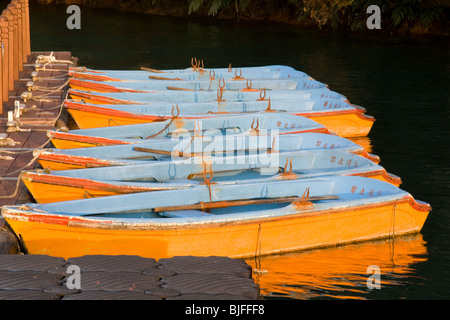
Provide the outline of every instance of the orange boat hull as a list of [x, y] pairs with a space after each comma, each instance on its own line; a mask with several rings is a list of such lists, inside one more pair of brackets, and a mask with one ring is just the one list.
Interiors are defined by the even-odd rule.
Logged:
[[[152, 188], [129, 186], [118, 186], [113, 184], [100, 182], [88, 179], [62, 177], [58, 176], [34, 174], [33, 172], [25, 172], [22, 176], [22, 180], [27, 188], [35, 199], [37, 203], [48, 203], [62, 201], [77, 200], [87, 198], [92, 198], [141, 192], [150, 191], [156, 191]], [[398, 187], [401, 183], [401, 179], [388, 174], [384, 169], [371, 172], [365, 172], [357, 175], [375, 179], [390, 183]]]
[[300, 212], [280, 218], [261, 218], [229, 222], [192, 224], [182, 224], [177, 227], [165, 227], [161, 225], [146, 226], [119, 224], [103, 220], [87, 219], [80, 217], [53, 215], [38, 213], [27, 214], [22, 211], [4, 210], [2, 214], [17, 235], [21, 236], [30, 254], [43, 254], [66, 258], [78, 256], [99, 254], [108, 255], [136, 255], [158, 259], [182, 255], [203, 256], [218, 255], [236, 258], [264, 255], [329, 246], [419, 232], [423, 225], [431, 208], [427, 205], [418, 203], [409, 196], [401, 199], [370, 205], [365, 205], [354, 208], [338, 208], [331, 210], [312, 212]]
[[[68, 111], [80, 129], [86, 129], [93, 128], [146, 123], [157, 121], [165, 120], [165, 118], [156, 116], [146, 115], [136, 115], [131, 113], [103, 108], [78, 108], [69, 107]], [[357, 110], [349, 112], [307, 113], [294, 113], [297, 115], [309, 118], [323, 125], [330, 131], [342, 137], [352, 137], [367, 136], [371, 129], [375, 120], [374, 118], [363, 114]], [[199, 115], [199, 117], [210, 117], [214, 115]]]

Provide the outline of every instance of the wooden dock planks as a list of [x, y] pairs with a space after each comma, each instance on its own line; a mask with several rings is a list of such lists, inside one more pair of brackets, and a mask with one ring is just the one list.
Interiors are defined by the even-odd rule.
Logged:
[[[46, 130], [53, 128], [60, 112], [61, 104], [65, 97], [66, 83], [68, 78], [67, 74], [69, 63], [52, 63], [45, 66], [46, 71], [39, 71], [37, 81], [33, 81], [38, 90], [32, 92], [33, 99], [24, 102], [20, 97], [24, 92], [28, 92], [27, 85], [32, 79], [31, 75], [35, 68], [36, 58], [40, 55], [49, 56], [51, 52], [32, 52], [23, 68], [18, 80], [14, 84], [14, 90], [9, 92], [9, 100], [0, 117], [0, 133], [8, 133], [8, 141], [3, 141], [5, 145], [0, 145], [0, 156], [10, 156], [11, 160], [0, 160], [0, 205], [24, 203], [31, 201], [26, 190], [20, 181], [19, 186], [19, 191], [14, 195], [17, 183], [17, 179], [22, 169], [33, 169], [36, 164], [33, 160], [33, 152], [22, 149], [32, 149], [46, 146], [49, 139], [46, 134]], [[13, 111], [15, 106], [15, 100], [26, 106], [19, 120], [21, 124], [19, 127], [21, 131], [7, 132], [7, 121], [8, 111]], [[72, 57], [70, 52], [56, 52], [52, 54], [58, 60], [70, 61]]]
[[[256, 300], [260, 299], [260, 288], [253, 280], [251, 267], [242, 260], [223, 257], [175, 257], [158, 261], [153, 259], [134, 256], [106, 256], [102, 255], [78, 257], [69, 259], [39, 255], [16, 254], [20, 248], [0, 218], [0, 252], [9, 254], [0, 254], [0, 300]], [[41, 96], [44, 100], [34, 100], [22, 101], [19, 96], [28, 91], [27, 84], [31, 79], [31, 74], [35, 69], [34, 61], [38, 55], [49, 55], [49, 52], [32, 52], [18, 79], [14, 84], [14, 90], [9, 92], [9, 100], [0, 117], [0, 133], [7, 133], [8, 143], [0, 146], [0, 156], [10, 156], [10, 160], [0, 160], [0, 206], [30, 202], [34, 202], [22, 182], [18, 180], [21, 170], [30, 170], [38, 166], [33, 159], [32, 149], [51, 145], [46, 134], [47, 129], [53, 129], [57, 118], [67, 119], [67, 114], [60, 114], [60, 108], [65, 96], [65, 87], [53, 92], [47, 90], [64, 86], [68, 78], [67, 74], [68, 64], [60, 64], [48, 65], [48, 69], [58, 69], [38, 72], [41, 78], [33, 83], [42, 90], [32, 91], [33, 96]], [[25, 105], [25, 111], [20, 118], [21, 126], [19, 131], [7, 132], [7, 112], [13, 110], [16, 100]], [[79, 266], [81, 271], [81, 289], [69, 289], [66, 284], [70, 276], [66, 270], [71, 265]], [[70, 52], [55, 52], [55, 57], [59, 60], [72, 60]], [[14, 193], [19, 182], [18, 192]]]

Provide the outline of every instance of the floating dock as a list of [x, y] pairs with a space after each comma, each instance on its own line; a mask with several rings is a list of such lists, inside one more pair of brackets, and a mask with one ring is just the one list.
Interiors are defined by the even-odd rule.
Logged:
[[242, 260], [233, 259], [224, 257], [176, 257], [157, 260], [135, 256], [116, 256], [96, 255], [79, 257], [67, 259], [42, 255], [10, 255], [0, 255], [0, 300], [162, 300], [256, 300], [260, 297], [258, 285], [253, 281], [251, 268]]
[[[26, 247], [9, 231], [4, 219], [0, 216], [0, 300], [254, 300], [260, 298], [258, 285], [253, 281], [251, 267], [242, 260], [223, 257], [177, 257], [157, 260], [136, 256], [117, 256], [95, 255], [65, 259], [51, 256], [26, 254]], [[68, 52], [30, 52], [30, 33], [28, 0], [13, 0], [0, 15], [0, 39], [3, 51], [0, 57], [0, 206], [34, 201], [20, 179], [21, 170], [33, 170], [37, 166], [31, 150], [51, 146], [46, 130], [67, 125], [67, 114], [64, 114], [62, 106], [67, 88], [69, 66], [76, 66], [76, 59]], [[67, 271], [73, 268], [79, 271], [79, 284], [67, 285], [74, 274]]]
[[[36, 163], [33, 158], [32, 150], [37, 148], [46, 147], [49, 143], [49, 139], [46, 134], [47, 129], [53, 129], [61, 120], [61, 105], [64, 98], [64, 92], [66, 88], [68, 64], [47, 65], [45, 71], [40, 71], [38, 78], [32, 77], [32, 73], [36, 70], [35, 62], [38, 56], [49, 56], [51, 52], [32, 52], [20, 73], [19, 79], [14, 81], [13, 90], [8, 91], [8, 96], [3, 103], [3, 109], [0, 118], [0, 133], [4, 139], [0, 139], [0, 172], [2, 177], [0, 187], [0, 205], [13, 204], [29, 202], [28, 193], [22, 183], [18, 180], [21, 170], [33, 169]], [[71, 59], [71, 54], [67, 52], [58, 52], [51, 55], [61, 59]], [[32, 98], [27, 100], [27, 94], [32, 91]], [[59, 68], [55, 71], [51, 70]]]

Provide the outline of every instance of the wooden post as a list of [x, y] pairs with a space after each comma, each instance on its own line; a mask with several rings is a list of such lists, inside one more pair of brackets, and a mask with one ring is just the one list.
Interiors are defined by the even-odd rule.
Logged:
[[[3, 95], [3, 74], [4, 70], [3, 61], [3, 41], [2, 34], [0, 29], [0, 112], [1, 115], [3, 112], [3, 104], [4, 100]], [[3, 22], [1, 22], [4, 18], [5, 17], [1, 16], [0, 17], [0, 24]], [[1, 25], [0, 26], [0, 27], [1, 30]]]
[[2, 92], [0, 94], [2, 98], [0, 102], [3, 107], [3, 102], [7, 102], [9, 99], [9, 57], [9, 39], [8, 20], [6, 16], [2, 14], [0, 17], [0, 35], [2, 43], [2, 53], [1, 51], [2, 60], [0, 65], [1, 69], [1, 84], [0, 88]]
[[[12, 13], [13, 31], [14, 36], [13, 41], [11, 44], [13, 48], [13, 54], [12, 58], [13, 62], [13, 81], [19, 78], [19, 46], [18, 25], [18, 10], [16, 5], [12, 3], [11, 3], [6, 7], [11, 10]], [[14, 82], [13, 85], [11, 89], [13, 90], [14, 88]]]
[[24, 30], [25, 38], [25, 64], [28, 60], [28, 57], [31, 53], [31, 46], [30, 27], [29, 4], [29, 0], [23, 0], [23, 4], [24, 10], [25, 20], [24, 18], [25, 24]]
[[22, 56], [22, 71], [23, 69], [23, 64], [27, 63], [27, 51], [26, 46], [27, 48], [26, 31], [26, 18], [25, 5], [24, 0], [16, 0], [20, 3], [21, 9], [21, 23], [22, 21], [21, 27], [22, 33], [21, 31], [22, 37], [22, 48], [21, 52]]
[[14, 40], [13, 15], [11, 10], [7, 8], [3, 11], [3, 15], [7, 18], [8, 26], [8, 49], [7, 47], [8, 52], [7, 53], [8, 57], [7, 61], [8, 73], [8, 80], [7, 82], [8, 86], [8, 90], [13, 90], [14, 86], [14, 79], [13, 66], [14, 60], [13, 62], [14, 45], [13, 47]]
[[[24, 52], [23, 54], [24, 45], [23, 41], [24, 37], [23, 19], [22, 10], [22, 4], [20, 0], [13, 0], [10, 2], [16, 6], [17, 24], [17, 39], [18, 47], [17, 54], [18, 54], [17, 58], [17, 62], [18, 72], [22, 71], [23, 69], [23, 60]], [[16, 79], [16, 80], [19, 79], [19, 74]]]

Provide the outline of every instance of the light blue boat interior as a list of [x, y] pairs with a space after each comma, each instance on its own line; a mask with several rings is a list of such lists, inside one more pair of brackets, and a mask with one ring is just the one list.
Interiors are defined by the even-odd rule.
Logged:
[[148, 79], [147, 81], [131, 82], [103, 81], [83, 80], [77, 79], [78, 82], [85, 82], [88, 89], [90, 84], [98, 84], [110, 86], [121, 89], [146, 91], [151, 90], [173, 90], [182, 89], [204, 91], [223, 89], [228, 90], [242, 90], [248, 88], [255, 89], [278, 90], [303, 90], [325, 88], [324, 84], [318, 81], [309, 78], [287, 79], [264, 79], [242, 80], [227, 80], [217, 77], [213, 79], [205, 80], [168, 80]]
[[[214, 117], [195, 119], [186, 118], [154, 122], [141, 124], [125, 125], [120, 126], [70, 130], [69, 134], [75, 134], [93, 137], [98, 137], [116, 139], [141, 139], [145, 140], [147, 137], [170, 138], [173, 136], [181, 137], [193, 135], [194, 131], [199, 132], [203, 135], [216, 135], [241, 134], [256, 128], [263, 134], [270, 134], [272, 129], [277, 130], [280, 134], [302, 130], [325, 129], [323, 125], [319, 124], [313, 120], [303, 117], [285, 113], [266, 113], [229, 115]], [[183, 128], [178, 128], [181, 121]]]
[[[184, 154], [195, 153], [207, 156], [222, 157], [226, 155], [252, 155], [256, 156], [270, 152], [288, 152], [314, 150], [323, 150], [330, 149], [351, 152], [362, 150], [361, 146], [345, 138], [329, 134], [315, 133], [306, 133], [283, 135], [250, 136], [246, 135], [213, 136], [191, 139], [178, 139], [149, 141], [131, 144], [68, 149], [47, 149], [55, 153], [69, 155], [89, 157], [100, 159], [122, 160], [133, 161], [145, 161], [159, 159], [172, 159], [169, 155], [163, 155], [151, 152], [145, 152], [139, 151], [135, 148], [143, 148], [167, 151], [172, 152], [176, 150], [183, 152]], [[177, 156], [172, 154], [172, 158]]]
[[282, 179], [285, 172], [290, 172], [295, 175], [296, 180], [331, 175], [351, 175], [373, 171], [382, 170], [384, 168], [361, 156], [342, 151], [320, 150], [294, 154], [295, 155], [286, 154], [274, 155], [270, 158], [262, 159], [257, 157], [254, 161], [244, 156], [228, 157], [222, 162], [204, 166], [200, 159], [193, 160], [155, 161], [143, 164], [113, 167], [106, 167], [72, 170], [63, 170], [51, 172], [54, 175], [66, 177], [88, 179], [117, 185], [156, 188], [178, 188], [182, 186], [186, 187], [204, 183], [205, 177], [209, 179], [211, 170], [213, 174], [211, 182], [225, 184], [247, 183], [256, 181], [263, 182], [274, 181]]
[[[194, 91], [172, 90], [161, 90], [143, 93], [127, 92], [117, 92], [109, 93], [89, 92], [91, 96], [105, 97], [136, 102], [152, 102], [154, 101], [179, 103], [184, 102], [198, 103], [203, 102], [209, 102], [218, 100], [219, 91]], [[241, 101], [256, 101], [263, 97], [272, 101], [293, 100], [304, 100], [321, 98], [325, 96], [334, 99], [346, 99], [344, 96], [327, 88], [318, 88], [320, 89], [298, 90], [278, 90], [266, 91], [265, 97], [261, 92], [247, 92], [226, 90], [221, 93], [220, 100], [243, 102]], [[75, 94], [81, 94], [85, 92], [80, 90], [68, 89], [69, 96]]]
[[366, 205], [399, 199], [410, 194], [388, 183], [373, 179], [363, 177], [345, 176], [328, 176], [319, 178], [308, 179], [275, 181], [266, 183], [251, 183], [243, 185], [231, 185], [213, 184], [209, 188], [205, 185], [199, 185], [191, 188], [185, 189], [150, 192], [59, 202], [44, 204], [26, 204], [30, 207], [52, 214], [79, 216], [88, 216], [100, 220], [105, 219], [127, 224], [149, 224], [153, 223], [162, 224], [190, 224], [196, 221], [200, 222], [205, 221], [212, 222], [254, 219], [265, 217], [273, 217], [287, 215], [295, 213], [295, 206], [289, 202], [270, 205], [243, 205], [234, 207], [214, 209], [207, 213], [198, 210], [153, 212], [153, 208], [158, 207], [194, 205], [200, 202], [221, 201], [229, 201], [247, 199], [268, 199], [284, 197], [300, 197], [309, 189], [309, 197], [337, 196], [335, 199], [313, 201], [315, 210], [323, 210], [341, 208], [359, 205]]
[[[215, 102], [191, 103], [182, 103], [156, 102], [141, 104], [123, 104], [99, 105], [84, 103], [85, 105], [122, 111], [140, 115], [152, 115], [170, 117], [173, 111], [175, 115], [183, 116], [223, 112], [221, 113], [236, 113], [263, 112], [268, 109], [269, 105], [268, 101], [257, 101], [237, 102], [223, 101], [219, 104], [216, 100]], [[300, 101], [293, 100], [270, 101], [270, 109], [277, 112], [296, 113], [328, 112], [343, 111], [349, 110], [354, 111], [355, 107], [351, 105], [344, 99], [319, 98]], [[178, 110], [173, 107], [177, 106]], [[78, 101], [73, 102], [80, 103]]]
[[[310, 78], [310, 76], [303, 72], [288, 66], [280, 65], [273, 65], [269, 66], [233, 68], [230, 73], [227, 68], [206, 68], [203, 73], [194, 70], [191, 68], [181, 69], [159, 70], [162, 71], [166, 71], [164, 73], [144, 71], [145, 70], [99, 70], [85, 69], [85, 74], [90, 72], [96, 75], [106, 76], [132, 82], [143, 81], [148, 81], [150, 75], [171, 78], [178, 78], [186, 80], [209, 80], [210, 75], [210, 71], [215, 73], [216, 77], [228, 80], [238, 75], [242, 72], [242, 77], [249, 78], [269, 79], [300, 78]], [[80, 69], [79, 73], [83, 73], [82, 69]], [[102, 73], [97, 73], [99, 71]]]

